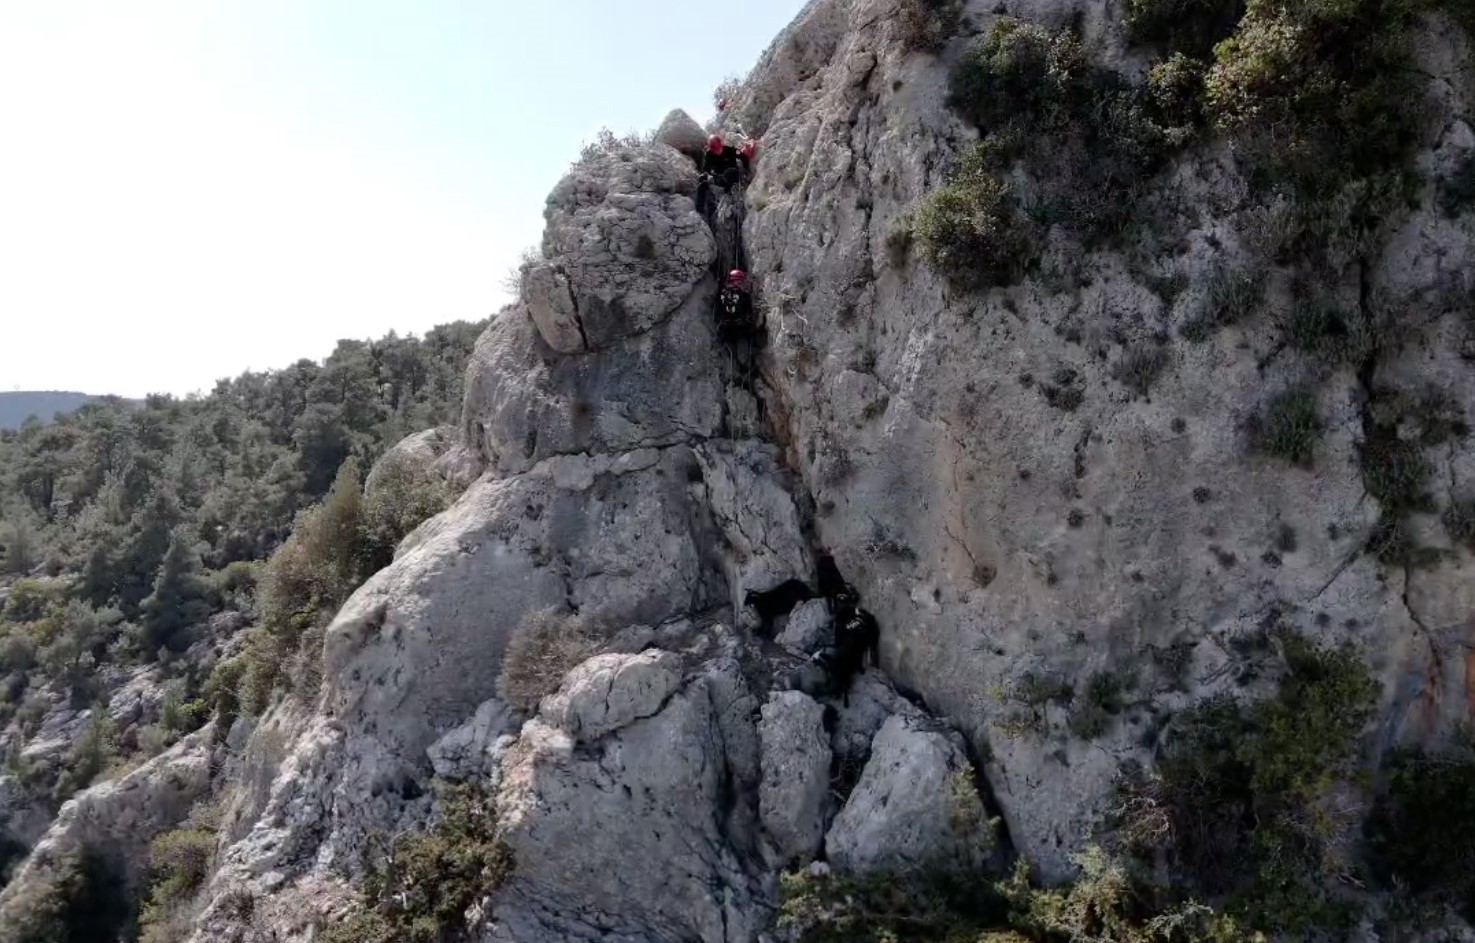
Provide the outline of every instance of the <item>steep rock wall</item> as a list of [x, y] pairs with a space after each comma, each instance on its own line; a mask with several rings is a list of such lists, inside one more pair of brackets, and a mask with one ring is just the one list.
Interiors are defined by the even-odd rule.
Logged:
[[[1233, 687], [1231, 641], [1281, 617], [1320, 639], [1357, 641], [1385, 686], [1376, 747], [1435, 739], [1472, 716], [1475, 562], [1439, 528], [1438, 512], [1471, 489], [1475, 444], [1465, 438], [1428, 451], [1436, 508], [1412, 521], [1424, 542], [1449, 554], [1433, 568], [1386, 567], [1363, 550], [1381, 515], [1357, 467], [1370, 389], [1351, 368], [1328, 374], [1278, 341], [1290, 301], [1272, 287], [1265, 310], [1197, 345], [1176, 337], [1150, 396], [1138, 397], [1114, 375], [1135, 344], [1182, 330], [1220, 263], [1255, 252], [1235, 234], [1257, 205], [1222, 148], [1190, 152], [1163, 176], [1164, 198], [1182, 228], [1176, 246], [1091, 252], [1051, 242], [1038, 275], [1007, 289], [961, 294], [915, 258], [896, 258], [887, 240], [976, 134], [948, 110], [945, 78], [962, 40], [937, 57], [904, 49], [892, 0], [839, 0], [812, 4], [761, 62], [725, 122], [763, 131], [763, 151], [745, 238], [769, 313], [771, 410], [817, 508], [816, 530], [881, 618], [886, 668], [970, 732], [1017, 846], [1051, 878], [1067, 876], [1124, 760], [1148, 760], [1163, 719], [1187, 700]], [[1431, 382], [1462, 404], [1473, 403], [1467, 306], [1439, 302], [1469, 291], [1472, 220], [1443, 218], [1432, 186], [1367, 269], [1365, 289], [1408, 307], [1412, 324], [1399, 354], [1380, 360], [1372, 385], [1416, 390]], [[1418, 162], [1428, 169], [1470, 152], [1468, 59], [1459, 32], [1431, 17], [1418, 41], [1433, 107]], [[1311, 471], [1249, 454], [1244, 424], [1279, 392], [1313, 378], [1326, 433]], [[1066, 731], [1070, 696], [1027, 706], [1015, 692], [1037, 678], [1077, 692], [1102, 671], [1129, 680], [1129, 707], [1106, 734], [1086, 742]], [[1135, 62], [1101, 3], [1008, 3], [1006, 13], [1054, 27], [1078, 20], [1092, 58], [1131, 72]], [[1175, 303], [1155, 290], [1140, 260], [1144, 254], [1191, 286]], [[997, 4], [967, 3], [967, 30], [981, 34], [1005, 11]]]

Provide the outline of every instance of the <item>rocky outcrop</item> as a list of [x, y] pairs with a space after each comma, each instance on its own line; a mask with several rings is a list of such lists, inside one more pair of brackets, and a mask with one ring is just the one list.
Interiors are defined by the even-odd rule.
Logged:
[[135, 892], [147, 877], [149, 845], [155, 837], [183, 821], [196, 803], [210, 795], [213, 728], [208, 726], [128, 775], [91, 787], [67, 802], [32, 850], [23, 866], [0, 896], [0, 926], [6, 925], [6, 907], [23, 898], [34, 884], [45, 879], [53, 864], [69, 853], [85, 850], [101, 856], [127, 888]]
[[654, 145], [647, 147], [616, 147], [580, 162], [549, 196], [542, 257], [522, 269], [522, 296], [533, 321], [548, 346], [563, 353], [602, 349], [619, 339], [648, 331], [682, 305], [715, 256], [712, 234], [691, 201], [698, 182], [694, 163], [668, 146]]
[[776, 849], [781, 864], [814, 857], [821, 850], [830, 789], [831, 747], [824, 723], [824, 707], [799, 691], [776, 692], [763, 707], [758, 731], [762, 745], [762, 782], [759, 794], [760, 813], [764, 831]]
[[[745, 722], [751, 699], [734, 660], [718, 660], [650, 716], [635, 719], [583, 750], [568, 733], [538, 719], [529, 723], [505, 762], [499, 804], [506, 838], [517, 861], [516, 875], [496, 907], [500, 927], [489, 939], [525, 941], [581, 938], [602, 933], [615, 938], [693, 939], [714, 942], [753, 939], [764, 919], [753, 831], [752, 794], [732, 788], [753, 774], [751, 737], [730, 740], [728, 725]], [[607, 662], [574, 672], [570, 684], [609, 668]], [[646, 673], [674, 656], [663, 653], [639, 671]]]
[[[780, 867], [815, 857], [852, 872], [980, 866], [1002, 852], [985, 809], [997, 804], [1013, 847], [1049, 881], [1068, 878], [1127, 762], [1149, 763], [1166, 713], [1234, 685], [1235, 640], [1281, 619], [1324, 641], [1358, 641], [1384, 683], [1376, 749], [1438, 737], [1472, 714], [1471, 556], [1439, 528], [1437, 514], [1468, 489], [1475, 453], [1463, 438], [1426, 450], [1432, 502], [1409, 523], [1441, 557], [1427, 568], [1383, 564], [1363, 551], [1380, 515], [1359, 469], [1375, 387], [1411, 388], [1430, 378], [1464, 403], [1475, 390], [1461, 315], [1425, 304], [1423, 322], [1371, 370], [1320, 368], [1276, 339], [1294, 298], [1287, 272], [1274, 272], [1264, 308], [1199, 343], [1178, 336], [1211, 294], [1213, 272], [1253, 252], [1237, 222], [1258, 211], [1225, 152], [1186, 153], [1171, 170], [1179, 232], [1164, 244], [1083, 246], [1056, 228], [1038, 269], [1018, 284], [964, 295], [905, 251], [908, 218], [977, 135], [948, 108], [947, 71], [961, 43], [934, 57], [905, 47], [896, 0], [814, 0], [766, 54], [717, 124], [764, 138], [742, 235], [768, 324], [760, 378], [739, 384], [711, 326], [716, 243], [693, 206], [692, 125], [673, 114], [651, 145], [618, 145], [581, 160], [550, 196], [541, 255], [521, 271], [522, 298], [486, 329], [469, 370], [458, 462], [484, 475], [349, 600], [326, 633], [323, 700], [291, 724], [264, 719], [251, 743], [276, 730], [282, 755], [247, 761], [255, 786], [212, 887], [204, 928], [225, 934], [232, 893], [312, 903], [304, 888], [354, 880], [374, 832], [420, 828], [432, 814], [432, 773], [491, 789], [518, 869], [497, 897], [487, 940], [756, 941], [769, 925]], [[834, 636], [823, 601], [796, 607], [776, 641], [753, 637], [742, 594], [813, 574], [815, 550], [830, 550], [882, 625], [881, 669], [868, 668], [840, 700], [810, 654]], [[514, 731], [494, 693], [508, 643], [528, 614], [553, 608], [599, 621], [611, 639]], [[1475, 240], [1468, 217], [1438, 220], [1429, 199], [1347, 288], [1416, 305], [1461, 286]], [[1276, 394], [1311, 378], [1324, 433], [1312, 471], [1249, 453], [1244, 424]], [[1009, 12], [1053, 26], [1078, 23], [1094, 58], [1136, 70], [1107, 4], [1025, 2]], [[1438, 167], [1471, 150], [1462, 65], [1425, 62], [1446, 119], [1422, 159]], [[1123, 384], [1121, 366], [1147, 345], [1162, 355], [1148, 387]], [[1121, 693], [1089, 728], [1072, 721], [1101, 684]], [[979, 0], [964, 4], [969, 30], [986, 30], [1000, 14]]]
[[515, 726], [510, 713], [499, 699], [491, 698], [478, 707], [472, 719], [448, 732], [428, 748], [426, 752], [436, 775], [453, 782], [472, 780], [493, 776], [500, 766], [499, 757], [515, 739], [512, 735]]
[[946, 868], [969, 870], [980, 868], [993, 848], [993, 837], [981, 802], [972, 782], [973, 770], [959, 746], [945, 729], [894, 715], [887, 719], [876, 736], [862, 776], [825, 838], [828, 857], [835, 867], [854, 873]]
[[[764, 137], [744, 237], [770, 313], [769, 412], [816, 509], [817, 542], [831, 549], [882, 624], [885, 669], [961, 725], [981, 756], [1015, 846], [1050, 879], [1064, 878], [1097, 824], [1123, 762], [1148, 762], [1160, 714], [1228, 685], [1231, 643], [1274, 611], [1318, 640], [1354, 640], [1370, 657], [1386, 691], [1379, 723], [1386, 742], [1426, 742], [1471, 716], [1475, 665], [1458, 653], [1475, 640], [1469, 614], [1472, 558], [1443, 534], [1434, 511], [1411, 522], [1427, 545], [1450, 553], [1431, 569], [1387, 567], [1361, 552], [1380, 515], [1358, 468], [1369, 392], [1351, 370], [1332, 371], [1316, 387], [1324, 434], [1313, 471], [1251, 454], [1242, 426], [1277, 393], [1318, 374], [1319, 366], [1279, 342], [1295, 295], [1282, 285], [1254, 316], [1198, 344], [1176, 337], [1223, 266], [1254, 254], [1234, 233], [1258, 207], [1215, 149], [1185, 155], [1163, 179], [1186, 223], [1173, 254], [1144, 267], [1137, 247], [1047, 252], [1040, 275], [1013, 287], [962, 296], [915, 256], [896, 255], [887, 243], [976, 135], [948, 108], [947, 71], [953, 57], [909, 53], [894, 34], [893, 0], [811, 3], [760, 62], [721, 121]], [[1471, 218], [1443, 219], [1430, 194], [1367, 268], [1365, 290], [1424, 312], [1396, 355], [1379, 363], [1372, 387], [1466, 389], [1473, 371], [1459, 353], [1468, 328], [1459, 312], [1427, 300], [1463, 290], [1455, 271], [1470, 259]], [[1467, 151], [1468, 88], [1458, 58], [1433, 54], [1451, 42], [1434, 34], [1422, 40], [1435, 111], [1425, 164]], [[1111, 65], [1132, 63], [1107, 4], [1010, 4], [1008, 13], [1056, 28], [1078, 21], [1093, 57]], [[1089, 743], [1067, 730], [1073, 695], [1099, 674], [1120, 674], [1128, 705]], [[1475, 442], [1465, 439], [1425, 451], [1436, 508], [1467, 487]], [[1124, 357], [1164, 336], [1163, 367], [1146, 397], [1116, 379]], [[1023, 703], [1018, 692], [1047, 676], [1061, 693], [1041, 708]], [[967, 3], [973, 31], [986, 31], [998, 16], [991, 4]], [[1161, 295], [1153, 271], [1170, 271], [1191, 287], [1176, 298]]]

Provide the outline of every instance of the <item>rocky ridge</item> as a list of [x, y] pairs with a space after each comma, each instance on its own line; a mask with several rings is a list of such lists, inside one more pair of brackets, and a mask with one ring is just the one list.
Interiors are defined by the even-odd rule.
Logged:
[[[1364, 290], [1429, 308], [1421, 330], [1367, 374], [1340, 367], [1315, 387], [1325, 432], [1314, 471], [1246, 455], [1244, 420], [1314, 370], [1262, 329], [1291, 303], [1271, 291], [1264, 312], [1195, 344], [1172, 340], [1148, 396], [1117, 380], [1136, 343], [1182, 331], [1223, 256], [1252, 255], [1236, 224], [1258, 208], [1221, 151], [1187, 152], [1171, 170], [1183, 231], [1165, 261], [1190, 287], [1168, 299], [1126, 251], [1065, 244], [1046, 251], [1047, 264], [1070, 267], [1071, 288], [1058, 291], [1045, 275], [970, 295], [887, 243], [976, 135], [947, 105], [947, 76], [962, 43], [927, 56], [900, 41], [896, 0], [814, 0], [763, 57], [720, 123], [764, 139], [742, 236], [769, 324], [759, 410], [711, 331], [712, 265], [722, 249], [693, 206], [692, 127], [673, 115], [652, 145], [620, 146], [575, 165], [549, 198], [541, 258], [523, 269], [521, 300], [486, 329], [469, 373], [458, 463], [479, 473], [453, 508], [422, 526], [336, 616], [324, 646], [325, 691], [318, 705], [281, 704], [259, 722], [241, 755], [235, 823], [225, 832], [194, 940], [304, 940], [351, 901], [377, 833], [413, 832], [435, 816], [432, 776], [488, 789], [517, 869], [491, 899], [483, 940], [759, 940], [771, 932], [781, 872], [813, 862], [857, 874], [1022, 855], [1048, 880], [1064, 880], [1102, 820], [1122, 769], [1150, 764], [1173, 711], [1206, 697], [1256, 690], [1241, 669], [1241, 643], [1278, 621], [1325, 642], [1355, 641], [1381, 684], [1368, 752], [1439, 742], [1475, 714], [1475, 562], [1436, 522], [1471, 486], [1475, 448], [1459, 437], [1427, 451], [1433, 504], [1410, 524], [1441, 556], [1435, 566], [1388, 565], [1363, 550], [1382, 513], [1358, 470], [1373, 388], [1440, 386], [1456, 403], [1475, 404], [1468, 315], [1428, 301], [1470, 288], [1472, 220], [1441, 214], [1428, 192], [1361, 274]], [[830, 551], [881, 621], [883, 673], [863, 674], [846, 701], [812, 698], [798, 678], [827, 625], [822, 602], [796, 609], [774, 643], [756, 638], [738, 602], [745, 590], [813, 575], [813, 554]], [[573, 668], [535, 711], [519, 716], [495, 695], [508, 644], [530, 614], [547, 610], [594, 615], [611, 630], [607, 651]], [[1435, 106], [1418, 162], [1433, 173], [1471, 153], [1469, 60], [1454, 29], [1431, 21], [1418, 45]], [[1138, 66], [1104, 4], [1032, 1], [1007, 12], [1055, 28], [1075, 22], [1095, 57], [1126, 74]], [[1087, 737], [1073, 721], [1092, 685], [1109, 676], [1122, 693]], [[965, 33], [982, 34], [1000, 17], [991, 4], [965, 4]], [[136, 781], [152, 791], [192, 748], [182, 745]], [[42, 846], [76, 830], [77, 812], [53, 825]], [[1046, 387], [1080, 391], [1068, 410]]]

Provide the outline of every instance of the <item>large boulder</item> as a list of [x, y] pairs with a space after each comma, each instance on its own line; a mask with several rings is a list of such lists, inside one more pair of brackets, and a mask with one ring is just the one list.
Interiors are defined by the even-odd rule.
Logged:
[[565, 354], [602, 348], [619, 339], [649, 330], [679, 308], [703, 278], [716, 254], [712, 234], [690, 199], [698, 182], [693, 162], [665, 145], [617, 146], [595, 154], [575, 165], [548, 198], [542, 258], [522, 267], [522, 298], [548, 346]]
[[977, 868], [992, 850], [993, 839], [984, 808], [974, 786], [972, 768], [952, 735], [933, 724], [895, 716], [886, 721], [875, 739], [863, 775], [825, 838], [829, 862], [845, 872], [860, 873], [935, 868]]
[[703, 128], [687, 112], [678, 108], [668, 113], [656, 130], [654, 137], [656, 141], [680, 152], [684, 155], [695, 160], [705, 152], [707, 135]]
[[717, 661], [675, 693], [654, 715], [632, 721], [587, 749], [564, 731], [537, 718], [527, 724], [517, 745], [506, 755], [498, 806], [503, 832], [517, 863], [514, 876], [495, 902], [498, 926], [487, 939], [512, 943], [551, 943], [568, 939], [683, 940], [724, 943], [755, 939], [765, 920], [751, 793], [745, 783], [751, 759], [731, 733], [743, 723], [752, 734], [752, 704], [734, 660]]
[[545, 698], [540, 707], [541, 718], [579, 741], [595, 740], [638, 720], [655, 714], [681, 683], [681, 658], [673, 653], [654, 650], [638, 654], [607, 654], [595, 656], [578, 666], [568, 674], [558, 692]]
[[783, 629], [777, 637], [778, 642], [796, 653], [811, 655], [832, 642], [834, 637], [833, 625], [827, 601], [823, 599], [815, 599], [801, 603], [791, 612]]
[[758, 795], [762, 825], [781, 863], [811, 858], [819, 852], [824, 836], [830, 784], [831, 747], [824, 723], [824, 707], [798, 690], [775, 693], [763, 707], [758, 729], [762, 747], [762, 781]]

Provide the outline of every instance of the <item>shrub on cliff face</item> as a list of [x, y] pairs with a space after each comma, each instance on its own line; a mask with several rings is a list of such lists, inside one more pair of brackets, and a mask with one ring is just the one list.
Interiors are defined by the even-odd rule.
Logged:
[[1155, 874], [1177, 893], [1230, 899], [1234, 910], [1258, 929], [1296, 931], [1334, 928], [1345, 915], [1336, 890], [1350, 870], [1358, 823], [1356, 805], [1342, 801], [1338, 791], [1356, 779], [1359, 737], [1373, 714], [1379, 690], [1360, 657], [1350, 649], [1320, 646], [1291, 631], [1274, 634], [1284, 672], [1277, 695], [1246, 705], [1225, 696], [1206, 701], [1175, 716], [1153, 775], [1131, 779], [1125, 789], [1122, 830], [1137, 855], [1155, 865]]
[[1037, 252], [1037, 230], [1020, 210], [1007, 183], [983, 169], [977, 150], [967, 158], [952, 182], [928, 196], [916, 214], [914, 233], [923, 257], [932, 267], [962, 287], [977, 288], [1015, 281]]
[[1025, 171], [1028, 184], [1020, 195], [1037, 224], [1065, 223], [1090, 240], [1118, 233], [1132, 203], [1180, 139], [1160, 122], [1145, 88], [1131, 86], [1118, 76], [1091, 64], [1079, 39], [1067, 31], [1052, 34], [1035, 25], [1004, 18], [959, 61], [951, 76], [951, 99], [956, 109], [978, 126], [985, 139], [967, 160], [999, 179], [1009, 178], [1017, 167]]
[[1448, 753], [1402, 753], [1391, 762], [1387, 787], [1368, 823], [1371, 856], [1375, 871], [1386, 883], [1458, 910], [1466, 919], [1475, 919], [1475, 750], [1469, 742]]
[[1170, 51], [1191, 56], [1207, 56], [1217, 43], [1232, 32], [1241, 14], [1242, 0], [1127, 0], [1125, 20], [1129, 38], [1135, 43], [1160, 46]]
[[0, 910], [0, 940], [4, 943], [110, 943], [118, 938], [129, 921], [129, 908], [122, 895], [122, 881], [101, 856], [87, 849], [64, 856], [53, 862], [45, 875], [27, 884], [23, 892], [10, 898]]
[[1282, 459], [1298, 466], [1309, 468], [1314, 462], [1316, 447], [1323, 433], [1323, 426], [1319, 414], [1316, 396], [1312, 390], [1297, 388], [1281, 394], [1274, 399], [1263, 417], [1256, 417], [1250, 428], [1255, 449], [1267, 455]]
[[911, 49], [934, 51], [940, 48], [958, 31], [961, 22], [962, 4], [959, 0], [902, 0], [897, 13], [898, 26], [904, 42]]
[[426, 832], [403, 835], [396, 840], [387, 855], [374, 855], [375, 863], [365, 877], [364, 887], [370, 908], [341, 923], [325, 927], [318, 938], [321, 943], [448, 943], [465, 937], [467, 912], [498, 890], [512, 873], [514, 862], [509, 848], [496, 837], [497, 826], [494, 799], [469, 786], [449, 788], [440, 798], [440, 820]]
[[1266, 182], [1287, 184], [1310, 199], [1331, 197], [1350, 181], [1381, 177], [1399, 169], [1415, 138], [1420, 91], [1411, 64], [1411, 32], [1422, 6], [1412, 0], [1317, 0], [1290, 4], [1264, 0], [1251, 0], [1236, 32], [1217, 47], [1207, 82], [1207, 103], [1219, 126], [1233, 134], [1242, 152]]
[[497, 682], [497, 695], [512, 708], [525, 711], [535, 710], [542, 698], [556, 692], [569, 671], [598, 652], [603, 637], [586, 617], [555, 609], [548, 609], [528, 614], [509, 641]]
[[152, 843], [150, 857], [152, 886], [141, 916], [140, 943], [174, 943], [188, 935], [189, 903], [210, 874], [217, 840], [216, 832], [201, 828], [183, 828], [164, 833]]

